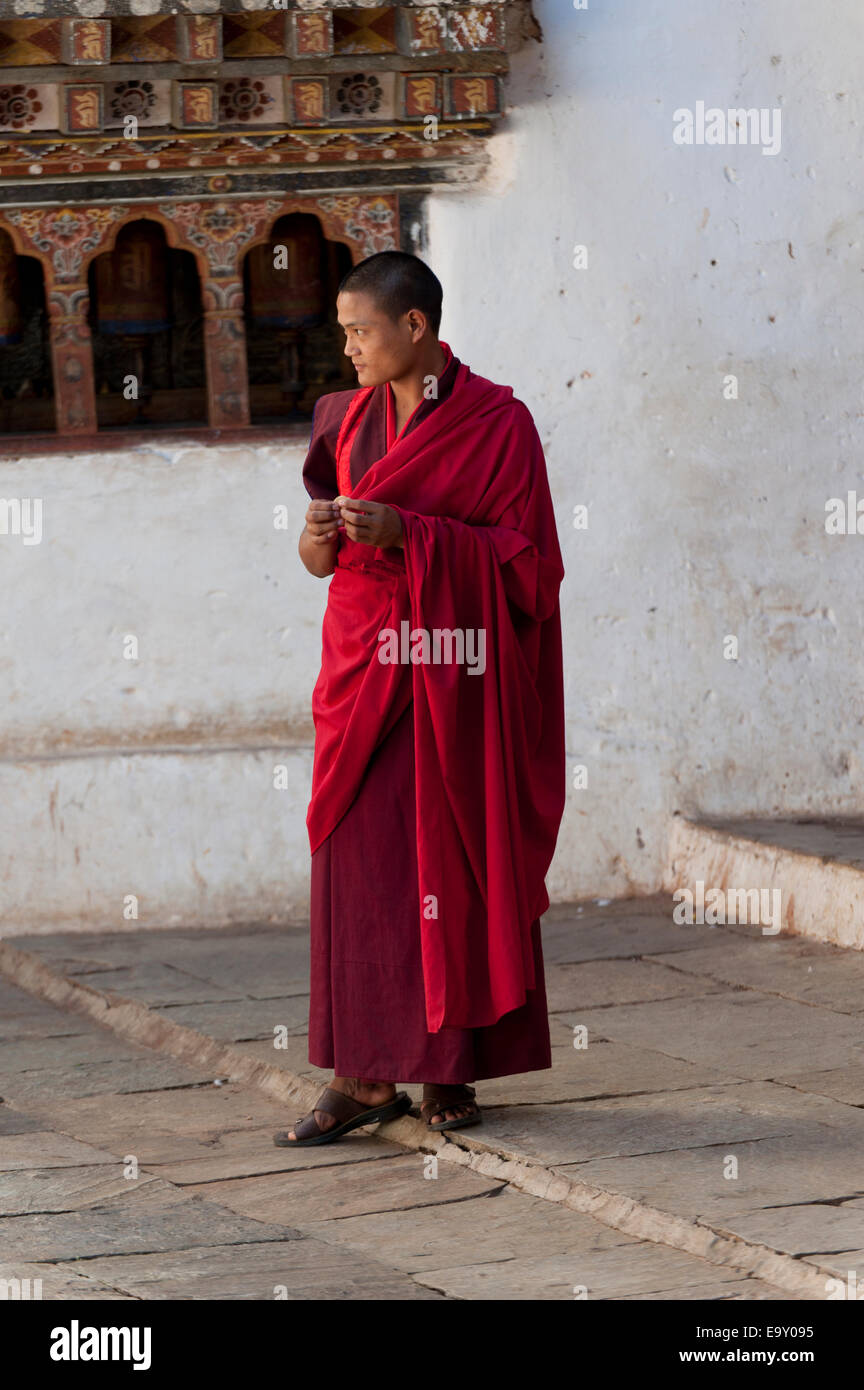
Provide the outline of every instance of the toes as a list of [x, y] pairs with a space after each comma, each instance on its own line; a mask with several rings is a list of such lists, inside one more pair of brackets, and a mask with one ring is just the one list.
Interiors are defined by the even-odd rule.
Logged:
[[451, 1106], [441, 1111], [437, 1111], [432, 1114], [429, 1119], [429, 1124], [436, 1124], [451, 1120], [464, 1118], [473, 1113], [471, 1103], [467, 1102]]

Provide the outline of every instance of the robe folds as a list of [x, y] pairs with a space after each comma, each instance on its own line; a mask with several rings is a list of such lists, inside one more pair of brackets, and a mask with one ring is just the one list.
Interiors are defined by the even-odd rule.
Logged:
[[[361, 388], [320, 399], [303, 481], [313, 498], [346, 494], [393, 506], [403, 522], [404, 550], [373, 548], [340, 535], [322, 631], [322, 662], [312, 701], [316, 735], [312, 791], [307, 820], [313, 860], [361, 796], [368, 771], [393, 732], [412, 725], [417, 930], [427, 1032], [491, 1028], [543, 992], [538, 919], [549, 904], [544, 882], [555, 845], [565, 798], [564, 712], [559, 592], [563, 569], [542, 447], [529, 411], [511, 390], [476, 375], [442, 344], [447, 358], [436, 401], [423, 403], [396, 439], [390, 387]], [[380, 661], [381, 633], [483, 633], [485, 667], [457, 661]], [[385, 450], [363, 469], [355, 465], [355, 450], [381, 419]], [[375, 898], [374, 873], [367, 892]]]

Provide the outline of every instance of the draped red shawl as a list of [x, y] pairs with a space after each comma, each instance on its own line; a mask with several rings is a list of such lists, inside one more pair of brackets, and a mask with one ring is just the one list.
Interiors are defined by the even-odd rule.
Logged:
[[[530, 925], [549, 905], [544, 881], [553, 853], [566, 795], [561, 629], [558, 595], [563, 569], [543, 452], [531, 415], [510, 389], [477, 376], [462, 363], [451, 393], [367, 471], [352, 495], [393, 506], [402, 519], [405, 549], [378, 550], [341, 535], [322, 631], [322, 668], [312, 697], [316, 735], [312, 793], [307, 822], [313, 853], [352, 806], [371, 756], [413, 697], [415, 709], [416, 825], [421, 913], [420, 925], [427, 1027], [486, 1027], [525, 1002], [526, 990], [535, 987]], [[380, 631], [411, 629], [485, 630], [485, 673], [471, 675], [466, 664], [382, 664]], [[338, 485], [347, 493], [346, 445], [375, 388], [361, 388], [350, 401], [336, 445]]]

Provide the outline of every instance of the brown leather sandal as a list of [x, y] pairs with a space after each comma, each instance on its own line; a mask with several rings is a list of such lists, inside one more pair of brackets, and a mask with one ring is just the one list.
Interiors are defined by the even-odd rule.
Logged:
[[[315, 1102], [312, 1113], [299, 1119], [291, 1128], [297, 1137], [293, 1140], [289, 1137], [291, 1130], [277, 1132], [274, 1136], [274, 1145], [282, 1147], [297, 1147], [323, 1144], [332, 1142], [355, 1128], [396, 1118], [410, 1108], [411, 1100], [406, 1092], [398, 1092], [393, 1100], [382, 1105], [370, 1107], [341, 1092], [328, 1087]], [[334, 1116], [339, 1123], [325, 1130], [320, 1129], [314, 1114], [315, 1109], [324, 1111]]]
[[[482, 1122], [482, 1115], [479, 1107], [474, 1099], [477, 1091], [469, 1085], [444, 1085], [433, 1083], [426, 1083], [423, 1087], [423, 1097], [420, 1107], [420, 1116], [426, 1120], [427, 1128], [436, 1131], [465, 1128]], [[431, 1115], [471, 1104], [475, 1113], [431, 1124]]]

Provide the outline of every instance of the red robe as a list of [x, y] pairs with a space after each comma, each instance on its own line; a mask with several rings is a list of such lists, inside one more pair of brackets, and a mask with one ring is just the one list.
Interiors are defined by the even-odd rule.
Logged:
[[[471, 1030], [512, 1036], [529, 1014], [536, 1031], [542, 1001], [545, 1037], [530, 1055], [534, 1065], [548, 1066], [548, 1041], [538, 919], [548, 904], [543, 880], [552, 856], [564, 801], [563, 689], [558, 591], [563, 572], [542, 449], [528, 409], [507, 389], [476, 376], [444, 347], [448, 357], [436, 402], [423, 402], [395, 441], [390, 387], [366, 388], [321, 398], [303, 476], [311, 496], [335, 496], [338, 490], [394, 506], [402, 518], [406, 549], [381, 551], [341, 537], [323, 628], [322, 668], [313, 696], [316, 742], [308, 825], [315, 869], [316, 857], [353, 810], [359, 827], [370, 778], [397, 740], [405, 753], [406, 716], [412, 722], [415, 823], [410, 829], [416, 860], [414, 903], [427, 1036]], [[468, 630], [485, 635], [485, 673], [471, 675], [466, 664], [384, 664], [378, 658], [381, 630], [404, 631]], [[366, 1068], [344, 1074], [386, 1075]]]

